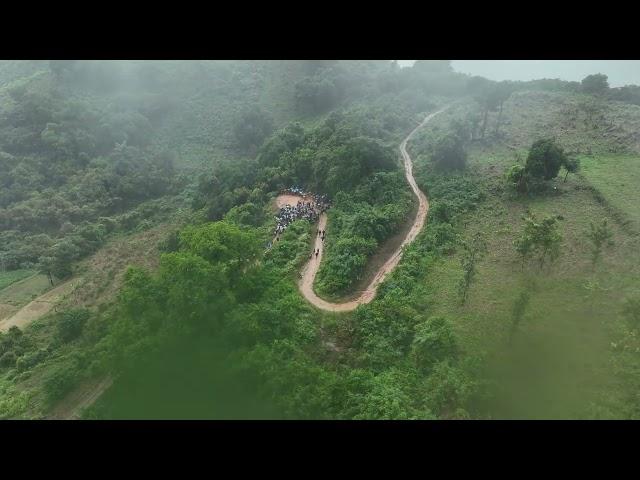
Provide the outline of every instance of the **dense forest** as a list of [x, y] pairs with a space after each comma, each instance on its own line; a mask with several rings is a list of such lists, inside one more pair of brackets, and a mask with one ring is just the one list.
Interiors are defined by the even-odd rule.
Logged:
[[[636, 114], [640, 87], [609, 88], [605, 75], [594, 74], [581, 81], [495, 82], [454, 72], [449, 61], [418, 61], [409, 69], [390, 61], [53, 61], [0, 63], [0, 262], [6, 285], [19, 284], [23, 272], [41, 272], [52, 286], [86, 274], [85, 262], [113, 242], [160, 228], [161, 232], [155, 268], [129, 267], [111, 298], [101, 304], [71, 299], [26, 329], [13, 327], [0, 335], [0, 418], [44, 418], [78, 390], [99, 378], [113, 378], [113, 385], [83, 414], [87, 418], [463, 419], [510, 415], [497, 407], [505, 387], [493, 365], [504, 351], [468, 340], [469, 304], [482, 311], [475, 298], [495, 232], [469, 229], [473, 217], [495, 205], [501, 209], [534, 208], [577, 179], [587, 161], [569, 146], [570, 135], [533, 135], [521, 145], [513, 102], [550, 97], [575, 100], [580, 132], [599, 122], [606, 109]], [[273, 248], [265, 249], [274, 229], [273, 200], [281, 190], [296, 185], [330, 198], [326, 250], [315, 284], [317, 295], [334, 300], [349, 297], [368, 277], [368, 267], [412, 218], [417, 207], [398, 157], [398, 144], [427, 114], [444, 107], [448, 109], [410, 143], [418, 184], [430, 199], [428, 223], [379, 290], [374, 301], [345, 314], [327, 313], [308, 304], [297, 289], [298, 272], [307, 260], [316, 227], [303, 219], [292, 223]], [[536, 272], [557, 263], [562, 251], [561, 216], [543, 210], [523, 212], [521, 236], [513, 239], [514, 272]], [[529, 291], [515, 294], [508, 321], [512, 341], [531, 311]], [[613, 232], [599, 219], [590, 229], [593, 266], [605, 257]], [[624, 408], [608, 407], [614, 416], [634, 417], [639, 411], [628, 402]], [[620, 317], [637, 318], [637, 305], [631, 297]], [[631, 137], [625, 137], [625, 153], [634, 154]], [[632, 225], [619, 214], [609, 222]]]

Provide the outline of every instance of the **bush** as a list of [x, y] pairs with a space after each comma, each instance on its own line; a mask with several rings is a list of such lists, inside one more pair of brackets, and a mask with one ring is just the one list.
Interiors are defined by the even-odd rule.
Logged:
[[25, 371], [33, 367], [44, 360], [48, 356], [48, 351], [45, 349], [41, 349], [24, 355], [17, 359], [16, 364], [16, 368], [21, 372]]
[[71, 390], [76, 383], [78, 378], [77, 372], [72, 368], [67, 368], [70, 366], [65, 366], [65, 368], [61, 367], [54, 371], [44, 382], [45, 393], [47, 401], [51, 404], [60, 399]]
[[443, 317], [435, 316], [415, 326], [415, 334], [412, 346], [412, 353], [417, 367], [424, 371], [430, 370], [434, 364], [449, 358], [453, 358], [457, 352], [457, 342], [451, 324]]
[[90, 316], [90, 312], [85, 309], [75, 309], [63, 313], [57, 324], [57, 335], [60, 340], [65, 343], [74, 340], [80, 336], [85, 325]]
[[561, 167], [567, 164], [567, 159], [562, 148], [552, 139], [542, 139], [533, 143], [530, 149], [526, 162], [525, 169], [526, 173], [534, 177], [541, 178], [545, 180], [550, 180], [556, 177]]
[[8, 351], [3, 354], [0, 358], [0, 366], [3, 367], [12, 367], [15, 365], [16, 361], [16, 354], [12, 351]]
[[464, 146], [464, 142], [460, 136], [453, 134], [448, 134], [437, 141], [434, 147], [432, 158], [433, 163], [438, 169], [445, 170], [464, 169], [466, 166], [467, 155]]
[[593, 74], [595, 75], [590, 75], [584, 78], [581, 83], [581, 90], [586, 93], [591, 94], [601, 94], [606, 92], [609, 88], [608, 79], [607, 75], [601, 74]]

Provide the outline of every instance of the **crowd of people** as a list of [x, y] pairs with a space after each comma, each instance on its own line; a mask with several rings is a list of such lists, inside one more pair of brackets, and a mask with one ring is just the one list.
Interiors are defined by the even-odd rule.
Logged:
[[321, 214], [325, 212], [329, 207], [330, 203], [326, 195], [318, 195], [306, 192], [301, 187], [292, 187], [283, 191], [283, 193], [301, 196], [303, 198], [298, 201], [296, 205], [286, 205], [280, 209], [278, 213], [275, 217], [276, 221], [276, 225], [274, 234], [277, 242], [279, 239], [279, 235], [283, 233], [290, 224], [295, 221], [301, 219], [305, 219], [312, 223], [316, 222]]

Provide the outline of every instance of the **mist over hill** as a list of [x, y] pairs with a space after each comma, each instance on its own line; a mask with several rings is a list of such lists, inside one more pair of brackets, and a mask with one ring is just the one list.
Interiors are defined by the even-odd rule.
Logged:
[[[608, 75], [610, 84], [613, 88], [631, 84], [638, 84], [640, 80], [640, 61], [636, 60], [452, 60], [452, 67], [459, 72], [482, 76], [496, 81], [509, 80], [518, 80], [525, 81], [546, 78], [557, 78], [568, 81], [578, 81], [590, 74], [601, 73]], [[413, 64], [414, 60], [398, 60], [400, 66], [409, 66]]]

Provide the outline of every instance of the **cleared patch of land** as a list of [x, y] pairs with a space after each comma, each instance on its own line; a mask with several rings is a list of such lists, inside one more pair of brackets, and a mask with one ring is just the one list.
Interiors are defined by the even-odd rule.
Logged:
[[75, 278], [63, 283], [37, 298], [25, 306], [16, 313], [0, 322], [0, 331], [6, 331], [15, 326], [22, 329], [31, 323], [49, 312], [58, 303], [72, 292], [76, 286], [82, 282], [82, 279]]
[[0, 321], [12, 315], [22, 307], [36, 298], [51, 287], [49, 280], [46, 275], [36, 274], [13, 283], [0, 291]]

